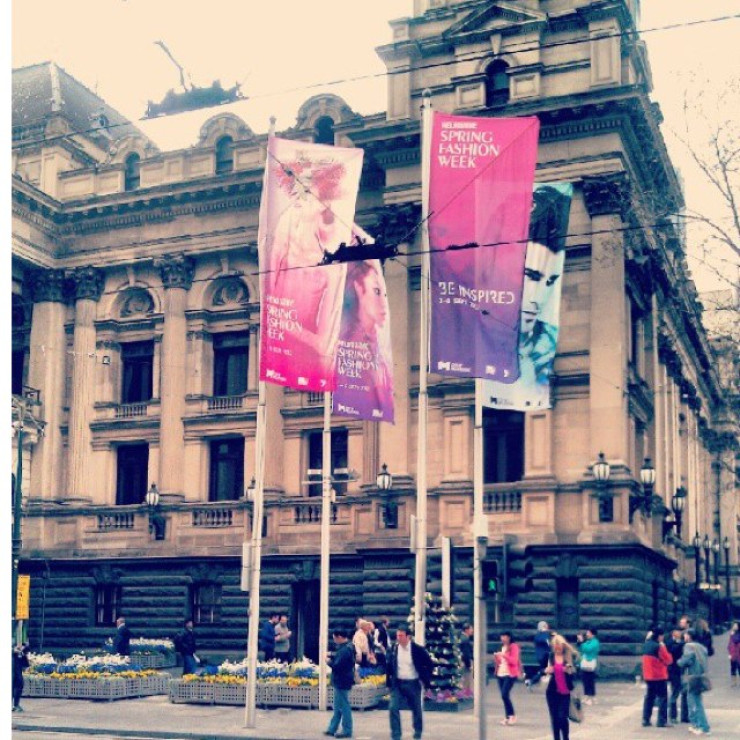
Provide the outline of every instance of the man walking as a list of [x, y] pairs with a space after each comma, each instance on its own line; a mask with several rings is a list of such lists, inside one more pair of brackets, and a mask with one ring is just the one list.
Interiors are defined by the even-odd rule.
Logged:
[[[336, 647], [334, 655], [327, 658], [327, 662], [332, 670], [331, 679], [334, 692], [333, 714], [328, 728], [323, 734], [340, 738], [351, 738], [353, 730], [351, 707], [349, 701], [349, 693], [354, 683], [355, 661], [355, 650], [353, 644], [349, 642], [349, 635], [343, 630], [338, 629], [333, 631], [333, 637]], [[341, 721], [342, 732], [337, 733]]]
[[127, 626], [126, 627], [125, 617], [121, 616], [116, 619], [116, 631], [113, 640], [112, 652], [124, 656], [130, 656], [130, 647], [131, 633]]
[[683, 654], [679, 661], [679, 665], [686, 671], [687, 679], [687, 693], [690, 723], [689, 731], [697, 735], [710, 735], [710, 728], [703, 704], [703, 693], [711, 686], [706, 675], [708, 664], [708, 653], [706, 649], [698, 640], [698, 634], [696, 630], [690, 628], [685, 631], [684, 636], [685, 642]]
[[289, 663], [291, 655], [291, 640], [292, 632], [288, 627], [288, 619], [287, 615], [283, 614], [275, 626], [275, 645], [274, 649], [276, 658], [282, 662]]
[[17, 712], [23, 712], [20, 702], [23, 691], [24, 683], [23, 671], [29, 667], [29, 660], [28, 655], [30, 651], [29, 644], [25, 642], [13, 647], [12, 653], [12, 711]]
[[474, 653], [473, 626], [468, 623], [464, 623], [462, 627], [462, 634], [460, 640], [460, 649], [463, 669], [462, 678], [462, 688], [468, 690], [472, 690], [472, 677]]
[[401, 740], [402, 734], [400, 714], [400, 700], [405, 699], [413, 714], [413, 727], [415, 740], [420, 740], [423, 731], [422, 686], [428, 687], [432, 675], [433, 667], [430, 655], [424, 648], [414, 643], [409, 635], [406, 627], [399, 627], [396, 632], [396, 641], [387, 657], [386, 672], [386, 682], [391, 691], [389, 711], [390, 718], [391, 740]]
[[178, 652], [180, 652], [183, 658], [183, 670], [182, 675], [194, 674], [197, 666], [197, 660], [195, 656], [196, 650], [196, 643], [194, 631], [193, 619], [187, 618], [184, 623], [184, 628], [175, 638], [175, 646]]
[[648, 634], [643, 649], [642, 663], [643, 675], [647, 688], [647, 692], [644, 700], [642, 724], [643, 727], [651, 726], [651, 716], [653, 707], [657, 699], [658, 707], [658, 714], [657, 727], [667, 727], [668, 699], [667, 695], [668, 667], [673, 662], [670, 654], [664, 644], [664, 632], [662, 628], [654, 627]]
[[263, 660], [267, 661], [275, 659], [275, 626], [279, 620], [279, 614], [273, 614], [270, 618], [264, 621], [261, 626], [258, 637], [258, 649], [263, 655]]
[[533, 639], [535, 650], [535, 657], [538, 667], [536, 673], [530, 678], [525, 679], [525, 684], [529, 690], [540, 681], [545, 674], [550, 654], [550, 639], [551, 637], [549, 625], [546, 621], [540, 621], [537, 626], [537, 630]]

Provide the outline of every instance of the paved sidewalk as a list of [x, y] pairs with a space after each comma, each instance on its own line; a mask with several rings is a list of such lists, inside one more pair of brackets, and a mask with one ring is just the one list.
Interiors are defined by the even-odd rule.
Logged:
[[[328, 723], [329, 714], [313, 710], [287, 709], [257, 710], [257, 729], [244, 728], [244, 707], [204, 705], [171, 704], [166, 695], [110, 702], [24, 698], [22, 702], [25, 712], [11, 715], [14, 736], [20, 740], [67, 740], [95, 736], [100, 740], [111, 738], [155, 738], [199, 740], [232, 740], [238, 738], [273, 740], [304, 740], [320, 738]], [[641, 711], [644, 689], [626, 681], [597, 684], [598, 704], [587, 708], [584, 724], [571, 724], [571, 737], [575, 740], [642, 740], [690, 738], [686, 724], [663, 730], [641, 727]], [[497, 740], [504, 737], [520, 740], [550, 740], [549, 720], [542, 686], [529, 693], [520, 683], [511, 694], [520, 720], [515, 726], [501, 727], [502, 707], [497, 686], [492, 682], [487, 690], [488, 737]], [[709, 662], [715, 689], [704, 696], [713, 738], [724, 740], [740, 740], [740, 688], [730, 689], [728, 663], [725, 651], [726, 637], [717, 637], [716, 654]], [[472, 740], [477, 737], [477, 725], [470, 709], [459, 713], [426, 712], [424, 740]], [[387, 710], [354, 711], [354, 735], [357, 740], [387, 740], [390, 736]], [[411, 717], [409, 712], [401, 712], [405, 738], [411, 738]]]

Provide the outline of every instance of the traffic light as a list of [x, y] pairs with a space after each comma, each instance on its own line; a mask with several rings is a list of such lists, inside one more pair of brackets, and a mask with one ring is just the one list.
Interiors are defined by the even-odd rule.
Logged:
[[482, 593], [487, 596], [492, 595], [497, 595], [499, 590], [498, 569], [498, 561], [493, 560], [491, 561], [481, 561], [482, 577]]
[[521, 558], [515, 556], [510, 558], [508, 565], [508, 577], [507, 582], [511, 594], [522, 593], [527, 593], [533, 590], [533, 582], [532, 577], [534, 568], [531, 559], [527, 557]]

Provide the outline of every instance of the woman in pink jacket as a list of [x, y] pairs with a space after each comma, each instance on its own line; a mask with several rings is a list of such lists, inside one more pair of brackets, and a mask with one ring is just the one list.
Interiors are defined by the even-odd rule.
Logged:
[[505, 712], [505, 718], [500, 724], [505, 725], [512, 725], [516, 723], [517, 719], [514, 707], [510, 697], [510, 693], [515, 682], [519, 679], [523, 672], [520, 657], [520, 648], [514, 641], [511, 633], [506, 631], [501, 634], [502, 648], [494, 654], [497, 678]]
[[730, 661], [731, 685], [736, 688], [740, 679], [740, 623], [736, 620], [731, 627], [727, 649]]

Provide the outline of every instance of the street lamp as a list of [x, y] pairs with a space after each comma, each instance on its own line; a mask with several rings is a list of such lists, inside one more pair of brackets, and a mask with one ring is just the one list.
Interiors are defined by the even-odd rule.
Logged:
[[383, 494], [385, 498], [382, 511], [384, 526], [388, 529], [396, 529], [398, 525], [398, 507], [396, 502], [393, 497], [389, 493], [392, 487], [393, 480], [390, 472], [388, 472], [387, 465], [383, 462], [381, 469], [376, 478], [376, 483], [378, 488]]
[[728, 616], [731, 621], [732, 617], [732, 599], [730, 581], [730, 541], [728, 536], [725, 536], [722, 541], [722, 545], [725, 555], [725, 584], [726, 596], [728, 607]]
[[702, 542], [702, 549], [704, 550], [705, 562], [705, 568], [706, 582], [708, 586], [711, 583], [710, 572], [710, 559], [709, 555], [711, 548], [711, 543], [707, 534], [706, 533]]
[[714, 584], [719, 587], [719, 562], [720, 544], [718, 540], [714, 538], [711, 545], [714, 556]]
[[674, 514], [675, 522], [676, 534], [679, 540], [681, 539], [682, 516], [685, 506], [687, 495], [687, 490], [683, 487], [679, 487], [671, 498], [671, 508]]
[[155, 534], [155, 540], [164, 540], [166, 533], [166, 519], [160, 514], [158, 509], [160, 498], [156, 483], [152, 483], [145, 496], [145, 502], [149, 512], [149, 532]]
[[614, 518], [613, 497], [607, 493], [607, 489], [610, 476], [610, 465], [606, 460], [603, 452], [599, 452], [597, 461], [592, 466], [592, 473], [596, 482], [597, 490], [599, 513], [599, 522], [612, 522]]
[[701, 541], [698, 530], [692, 540], [692, 544], [694, 549], [695, 565], [695, 588], [699, 589], [700, 581], [700, 561], [701, 555], [700, 553]]
[[656, 472], [648, 456], [644, 461], [643, 465], [640, 471], [640, 478], [643, 488], [643, 510], [646, 517], [650, 517], [652, 510], [653, 491], [656, 478]]

